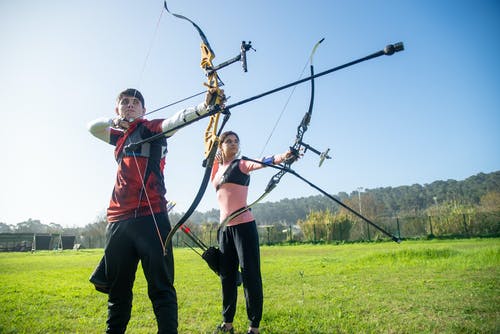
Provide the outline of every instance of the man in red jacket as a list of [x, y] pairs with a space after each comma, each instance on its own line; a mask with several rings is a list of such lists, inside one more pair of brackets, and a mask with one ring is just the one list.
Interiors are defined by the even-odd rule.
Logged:
[[[187, 122], [195, 120], [209, 111], [209, 100], [218, 105], [223, 105], [225, 98], [222, 91], [214, 89], [208, 91], [205, 102], [193, 107], [184, 109], [167, 119], [146, 120], [143, 116], [146, 112], [144, 98], [137, 89], [126, 89], [118, 95], [115, 111], [118, 117], [111, 119], [99, 119], [89, 123], [89, 131], [100, 140], [115, 146], [114, 154], [118, 165], [116, 180], [107, 212], [108, 224], [106, 234], [105, 254], [101, 264], [105, 266], [105, 276], [102, 288], [108, 292], [108, 306], [107, 333], [124, 333], [131, 315], [132, 301], [132, 290], [138, 264], [140, 260], [148, 285], [148, 295], [152, 303], [158, 326], [158, 333], [177, 333], [178, 321], [177, 297], [174, 285], [174, 261], [171, 248], [164, 257], [164, 248], [172, 246], [162, 244], [170, 230], [170, 225], [167, 213], [167, 204], [163, 172], [167, 150], [167, 138], [173, 135], [178, 127]], [[130, 151], [126, 149], [128, 144], [137, 143], [158, 133], [167, 133], [158, 139], [139, 145]]]

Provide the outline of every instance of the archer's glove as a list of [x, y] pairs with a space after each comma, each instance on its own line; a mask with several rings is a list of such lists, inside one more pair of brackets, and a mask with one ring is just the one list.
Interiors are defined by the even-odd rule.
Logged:
[[224, 109], [224, 105], [226, 101], [226, 97], [223, 90], [217, 87], [210, 87], [207, 92], [205, 102], [206, 107], [209, 108], [216, 106], [219, 106], [221, 110]]
[[298, 150], [291, 148], [290, 149], [290, 150], [285, 153], [285, 157], [284, 162], [290, 164], [294, 162], [300, 158], [302, 154]]
[[219, 163], [220, 164], [222, 165], [223, 163], [223, 158], [222, 151], [218, 149], [216, 153], [215, 158]]
[[126, 120], [120, 117], [118, 117], [112, 120], [112, 126], [117, 129], [126, 130], [130, 127], [130, 123]]

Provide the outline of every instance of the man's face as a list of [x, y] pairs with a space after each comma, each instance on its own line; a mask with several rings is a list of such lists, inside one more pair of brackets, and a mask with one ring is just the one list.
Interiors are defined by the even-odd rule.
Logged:
[[129, 121], [129, 122], [142, 117], [145, 113], [145, 109], [142, 105], [141, 101], [138, 98], [130, 96], [124, 96], [120, 101], [119, 99], [117, 106], [115, 110], [116, 114], [125, 119]]

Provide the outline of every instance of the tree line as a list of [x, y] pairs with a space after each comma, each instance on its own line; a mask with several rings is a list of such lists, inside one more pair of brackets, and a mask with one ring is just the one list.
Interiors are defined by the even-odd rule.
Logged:
[[[355, 191], [349, 193], [341, 192], [333, 196], [373, 221], [381, 221], [385, 224], [391, 224], [391, 231], [395, 230], [394, 226], [402, 221], [405, 228], [409, 228], [410, 222], [416, 219], [424, 219], [419, 224], [413, 223], [415, 231], [407, 231], [410, 235], [422, 229], [420, 225], [425, 224], [425, 234], [436, 234], [450, 231], [473, 232], [478, 220], [483, 220], [485, 225], [480, 228], [483, 234], [498, 235], [500, 223], [500, 171], [489, 173], [480, 173], [461, 181], [451, 180], [433, 182], [429, 184], [367, 189], [361, 192]], [[270, 233], [278, 233], [282, 239], [285, 234], [289, 238], [293, 237], [292, 227], [300, 226], [304, 240], [313, 240], [317, 234], [332, 240], [336, 238], [345, 238], [348, 230], [351, 238], [371, 239], [377, 235], [368, 229], [344, 209], [323, 195], [317, 195], [292, 199], [286, 198], [276, 202], [259, 203], [251, 209], [258, 223], [263, 226], [277, 226], [274, 230], [266, 229], [262, 238], [270, 237]], [[30, 219], [12, 226], [0, 222], [0, 233], [58, 233], [77, 236], [77, 242], [83, 246], [91, 248], [103, 246], [106, 226], [106, 217], [102, 215], [84, 227], [66, 228], [55, 223], [43, 224], [38, 219]], [[211, 238], [219, 218], [219, 210], [214, 209], [204, 212], [195, 212], [189, 220], [191, 226], [204, 226], [202, 231], [207, 231]], [[180, 219], [183, 213], [172, 213], [170, 217], [172, 225]], [[428, 221], [429, 217], [434, 217], [434, 223]], [[283, 232], [289, 228], [289, 234]]]
[[[436, 181], [429, 184], [368, 189], [361, 192], [353, 191], [351, 193], [341, 192], [333, 196], [357, 211], [361, 208], [362, 214], [370, 216], [383, 216], [390, 217], [416, 215], [421, 214], [429, 210], [433, 210], [437, 207], [443, 208], [452, 205], [466, 207], [482, 206], [484, 210], [493, 211], [500, 210], [500, 201], [498, 197], [500, 193], [500, 170], [489, 174], [482, 173], [472, 176], [462, 181], [451, 180], [443, 181]], [[267, 225], [280, 223], [285, 225], [296, 224], [298, 220], [303, 220], [312, 212], [320, 211], [341, 212], [341, 208], [335, 203], [323, 195], [305, 197], [292, 199], [285, 198], [277, 202], [258, 203], [251, 209], [259, 224]], [[197, 212], [192, 216], [191, 221], [197, 224], [218, 221], [219, 217], [219, 210], [213, 209], [204, 213]], [[170, 219], [177, 221], [183, 214], [173, 214]]]

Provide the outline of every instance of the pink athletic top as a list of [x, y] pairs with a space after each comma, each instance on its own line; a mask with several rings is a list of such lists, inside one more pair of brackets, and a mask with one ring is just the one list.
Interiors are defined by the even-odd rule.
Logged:
[[[217, 160], [214, 163], [211, 178], [212, 185], [217, 189], [217, 196], [220, 212], [220, 222], [222, 222], [230, 215], [237, 210], [247, 206], [248, 185], [242, 185], [230, 182], [230, 180], [222, 184], [220, 184], [225, 171], [231, 165], [232, 161], [225, 162], [221, 166]], [[240, 160], [238, 166], [241, 172], [247, 175], [252, 171], [265, 167], [264, 165], [246, 160]], [[254, 217], [249, 209], [241, 214], [229, 221], [227, 225], [230, 226], [236, 225], [253, 221]], [[278, 164], [285, 160], [285, 154], [274, 156], [274, 163]]]

